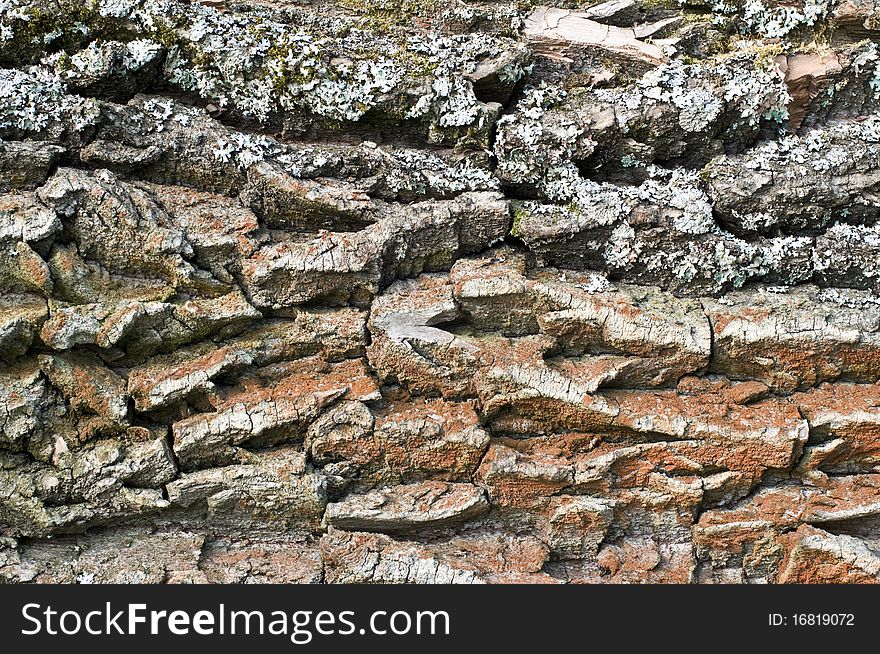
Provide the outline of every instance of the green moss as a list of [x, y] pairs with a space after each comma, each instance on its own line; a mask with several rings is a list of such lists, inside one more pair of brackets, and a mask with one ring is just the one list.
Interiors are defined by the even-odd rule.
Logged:
[[640, 76], [630, 67], [622, 65], [621, 61], [607, 55], [603, 55], [600, 60], [603, 67], [612, 73], [617, 84], [624, 86], [636, 81]]
[[58, 73], [64, 73], [72, 68], [72, 58], [64, 51], [59, 57], [56, 62], [55, 66]]
[[[27, 20], [17, 19], [12, 22], [13, 38], [6, 41], [0, 51], [0, 62], [13, 64], [17, 66], [34, 62], [48, 52], [62, 50], [69, 51], [79, 49], [91, 40], [93, 35], [99, 35], [106, 40], [130, 40], [135, 37], [123, 23], [111, 17], [105, 17], [92, 7], [80, 3], [62, 2], [52, 12], [38, 7], [30, 7], [25, 10]], [[50, 44], [45, 43], [45, 37], [50, 34], [59, 34]], [[84, 25], [87, 29], [85, 34], [78, 28]]]
[[564, 90], [570, 92], [576, 89], [590, 87], [593, 76], [590, 72], [576, 72], [566, 76], [564, 80]]
[[437, 63], [431, 61], [426, 55], [412, 51], [404, 47], [400, 47], [397, 51], [390, 53], [392, 58], [401, 68], [405, 70], [410, 77], [423, 77], [427, 78], [433, 75], [438, 65]]
[[414, 105], [414, 97], [404, 94], [394, 95], [387, 99], [382, 104], [382, 114], [390, 119], [402, 121], [407, 120], [416, 120], [414, 119], [408, 119], [407, 115]]
[[513, 203], [512, 210], [513, 217], [511, 230], [510, 231], [510, 235], [516, 238], [522, 238], [520, 227], [522, 221], [528, 214], [526, 210], [518, 203]]
[[152, 37], [155, 40], [166, 48], [170, 48], [179, 42], [176, 26], [159, 23], [153, 31]]
[[414, 20], [419, 19], [430, 22], [436, 19], [447, 5], [443, 0], [369, 0], [341, 0], [339, 4], [349, 9], [357, 11], [365, 17], [365, 27], [380, 32], [386, 32], [401, 28], [411, 28]]
[[767, 46], [763, 46], [758, 49], [754, 61], [756, 69], [768, 72], [774, 72], [777, 70], [776, 57], [785, 53], [781, 45], [777, 44], [772, 44]]
[[677, 10], [681, 8], [676, 0], [638, 0], [637, 4], [640, 8], [649, 10], [654, 9], [662, 9]]
[[704, 184], [710, 184], [714, 176], [712, 169], [712, 164], [710, 163], [705, 166], [698, 172], [698, 176]]
[[701, 12], [689, 11], [685, 8], [680, 14], [686, 23], [695, 24], [704, 23], [711, 26], [713, 19], [713, 15]]

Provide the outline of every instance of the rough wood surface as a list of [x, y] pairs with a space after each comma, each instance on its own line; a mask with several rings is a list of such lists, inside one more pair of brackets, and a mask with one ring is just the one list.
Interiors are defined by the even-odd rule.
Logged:
[[315, 0], [234, 3], [167, 0], [9, 0], [0, 6], [0, 582], [810, 583], [877, 582], [880, 578], [880, 63], [877, 13], [871, 2], [660, 2], [645, 0], [590, 2]]

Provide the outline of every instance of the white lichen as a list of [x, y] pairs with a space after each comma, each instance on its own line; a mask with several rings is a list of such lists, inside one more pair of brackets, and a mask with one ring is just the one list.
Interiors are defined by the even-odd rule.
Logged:
[[96, 121], [99, 114], [95, 101], [68, 94], [66, 85], [55, 75], [41, 67], [33, 66], [24, 70], [12, 69], [0, 69], [0, 129], [14, 129], [26, 132], [43, 132], [55, 124], [70, 124], [76, 129], [80, 129]]

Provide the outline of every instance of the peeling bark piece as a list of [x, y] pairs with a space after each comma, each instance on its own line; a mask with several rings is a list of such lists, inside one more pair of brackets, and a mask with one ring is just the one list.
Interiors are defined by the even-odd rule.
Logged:
[[351, 495], [339, 502], [328, 504], [324, 519], [325, 523], [338, 529], [367, 531], [400, 532], [425, 530], [468, 521], [481, 517], [489, 508], [484, 492], [472, 484], [459, 484], [439, 482], [424, 482], [414, 484], [394, 486], [360, 495]]
[[[3, 492], [0, 496], [0, 525], [2, 525], [2, 535], [9, 537], [44, 537], [50, 535], [58, 523], [64, 524], [64, 520], [55, 518], [45, 506], [40, 496], [41, 492], [46, 495], [61, 483], [57, 476], [42, 473], [38, 478], [34, 473], [38, 470], [36, 465], [27, 466], [19, 465], [16, 471], [0, 470], [0, 479], [3, 483]], [[28, 478], [33, 475], [33, 479]]]
[[798, 53], [791, 55], [780, 55], [775, 61], [785, 75], [785, 81], [792, 98], [788, 106], [789, 122], [794, 129], [799, 129], [811, 102], [835, 80], [844, 70], [839, 57], [832, 49], [827, 51]]
[[585, 8], [583, 14], [587, 17], [608, 24], [618, 24], [616, 20], [621, 19], [631, 13], [636, 14], [639, 8], [635, 0], [607, 0], [607, 1]]
[[139, 489], [160, 488], [176, 476], [177, 469], [163, 429], [158, 433], [139, 427], [130, 427], [118, 440], [101, 440], [85, 444], [81, 448], [65, 452], [59, 446], [55, 458], [55, 465], [62, 470], [69, 469], [71, 476], [71, 499], [83, 498], [93, 502], [113, 501], [114, 493], [124, 487], [133, 492]]
[[142, 192], [119, 181], [114, 174], [106, 170], [92, 172], [62, 168], [37, 193], [41, 200], [65, 218], [83, 256], [99, 261], [111, 270], [137, 274], [152, 273], [170, 281], [185, 280], [193, 275], [192, 267], [184, 259], [192, 255], [192, 248], [179, 229], [171, 225], [167, 215]]
[[[589, 356], [595, 351], [618, 354], [613, 370], [601, 384], [623, 386], [662, 385], [708, 365], [711, 342], [708, 323], [699, 304], [647, 288], [623, 287], [611, 290], [601, 277], [575, 273], [565, 273], [549, 269], [526, 274], [523, 256], [510, 251], [500, 250], [491, 259], [459, 260], [450, 272], [450, 279], [455, 286], [455, 296], [471, 323], [479, 329], [500, 331], [514, 335], [542, 332], [555, 338], [560, 349], [568, 356], [587, 355], [582, 362], [588, 365], [598, 363], [599, 356]], [[566, 363], [576, 377], [579, 365], [570, 359]]]
[[667, 60], [660, 47], [639, 40], [635, 30], [611, 26], [591, 20], [591, 14], [574, 12], [561, 8], [537, 7], [525, 20], [524, 33], [532, 49], [540, 56], [553, 60], [571, 61], [586, 52], [600, 50], [606, 56], [617, 59], [623, 64], [640, 71], [657, 66]]
[[95, 527], [113, 524], [123, 519], [132, 519], [154, 515], [170, 505], [159, 488], [175, 476], [177, 469], [163, 437], [142, 433], [139, 428], [121, 439], [94, 441], [72, 451], [59, 435], [52, 464], [28, 462], [0, 471], [0, 521], [4, 532], [16, 536], [43, 538], [55, 533], [79, 533]]
[[31, 362], [0, 368], [0, 447], [7, 450], [20, 451], [26, 447], [28, 439], [38, 438], [51, 423], [50, 415], [56, 408], [52, 392], [38, 366]]
[[[614, 391], [608, 395], [621, 408], [614, 426], [622, 432], [645, 437], [652, 435], [682, 442], [668, 444], [653, 455], [658, 455], [666, 472], [671, 474], [678, 470], [704, 474], [708, 471], [721, 469], [740, 473], [736, 480], [741, 493], [748, 492], [768, 470], [785, 470], [793, 465], [808, 437], [808, 426], [795, 407], [784, 401], [774, 399], [748, 406], [731, 405], [725, 398], [710, 396], [683, 397], [671, 392]], [[618, 464], [618, 475], [623, 476], [622, 465]], [[643, 459], [652, 460], [654, 456], [642, 454]]]
[[234, 282], [231, 273], [240, 268], [241, 260], [251, 255], [265, 239], [257, 233], [260, 227], [257, 217], [239, 202], [217, 194], [196, 191], [185, 187], [141, 182], [135, 185], [149, 194], [167, 213], [170, 224], [178, 228], [192, 246], [194, 259], [198, 265], [210, 271], [223, 282]]
[[300, 370], [286, 373], [282, 381], [231, 392], [227, 396], [219, 398], [215, 413], [199, 413], [174, 423], [173, 427], [175, 452], [183, 468], [188, 470], [235, 461], [238, 449], [243, 446], [264, 447], [302, 439], [308, 426], [328, 407], [349, 393], [356, 399], [364, 386], [373, 386], [360, 362], [344, 363], [323, 370], [306, 360], [301, 367], [312, 367], [311, 371]]
[[38, 541], [23, 542], [18, 545], [19, 561], [16, 565], [0, 567], [0, 578], [8, 583], [99, 584], [204, 583], [206, 579], [199, 569], [199, 562], [204, 536], [189, 531], [171, 530], [154, 533], [149, 529], [136, 527], [104, 530], [86, 535], [57, 537], [48, 542]]
[[313, 232], [323, 229], [339, 232], [359, 231], [379, 220], [383, 207], [375, 202], [362, 190], [340, 181], [298, 179], [283, 171], [279, 166], [262, 162], [248, 168], [248, 185], [243, 194], [244, 200], [269, 228], [303, 232]]
[[[136, 354], [143, 354], [171, 349], [208, 336], [222, 330], [233, 331], [263, 317], [260, 311], [254, 308], [240, 291], [235, 290], [224, 295], [213, 297], [192, 299], [181, 303], [168, 303], [151, 311], [135, 304], [122, 311], [118, 311], [103, 325], [98, 337], [98, 346], [103, 347], [120, 342], [123, 337], [126, 348]], [[149, 320], [153, 312], [160, 320]], [[140, 323], [141, 316], [149, 318]]]
[[854, 537], [842, 534], [833, 534], [803, 524], [796, 532], [785, 535], [782, 540], [786, 547], [785, 557], [781, 563], [776, 583], [814, 584], [821, 583], [880, 584], [880, 555], [862, 540]]
[[712, 161], [706, 169], [709, 185], [709, 193], [716, 213], [736, 231], [752, 233], [765, 233], [771, 230], [781, 230], [787, 233], [804, 230], [818, 230], [837, 220], [857, 220], [876, 216], [878, 204], [877, 190], [880, 186], [880, 167], [877, 163], [880, 152], [880, 122], [870, 117], [863, 121], [840, 121], [793, 136], [761, 145], [742, 155], [722, 156]]
[[40, 336], [44, 343], [55, 350], [68, 350], [77, 345], [81, 345], [97, 343], [98, 335], [102, 328], [101, 321], [107, 318], [111, 313], [109, 309], [97, 304], [88, 304], [59, 309], [50, 312], [50, 316], [41, 329]]
[[[640, 289], [628, 289], [626, 293], [593, 295], [581, 289], [577, 275], [564, 282], [551, 272], [530, 278], [509, 269], [504, 256], [495, 262], [463, 261], [452, 270], [453, 288], [439, 276], [424, 276], [416, 282], [396, 283], [374, 302], [370, 325], [374, 340], [369, 349], [371, 361], [379, 374], [421, 394], [440, 393], [447, 397], [478, 396], [483, 402], [483, 413], [501, 431], [516, 429], [520, 433], [558, 428], [607, 430], [618, 417], [618, 406], [596, 392], [601, 385], [610, 385], [619, 373], [624, 384], [656, 384], [707, 362], [710, 341], [708, 324], [698, 305], [654, 296]], [[509, 325], [515, 333], [547, 327], [557, 338], [555, 342], [535, 335], [507, 339], [490, 334], [448, 332], [430, 325], [459, 321], [463, 326], [472, 321], [480, 328]], [[623, 358], [630, 352], [651, 357], [665, 348], [681, 350], [681, 365], [663, 360]], [[609, 356], [580, 356], [591, 349], [624, 349], [610, 373], [601, 367], [609, 365]], [[656, 378], [640, 376], [655, 370], [668, 370]], [[638, 343], [639, 333], [651, 342]], [[452, 300], [458, 297], [462, 315]], [[537, 326], [528, 315], [537, 314]]]
[[[809, 95], [815, 95], [806, 106], [806, 111], [801, 130], [805, 135], [807, 129], [827, 127], [851, 119], [862, 120], [876, 112], [880, 98], [875, 92], [874, 78], [876, 70], [873, 60], [877, 46], [869, 40], [842, 38], [836, 42], [833, 48], [812, 46], [798, 49], [797, 55], [820, 55], [824, 60], [818, 66], [827, 66], [827, 76], [819, 76], [808, 88]], [[855, 31], [848, 27], [838, 34]], [[836, 71], [834, 58], [842, 70]], [[810, 56], [811, 64], [815, 65], [815, 58]], [[816, 70], [816, 75], [821, 75], [821, 70]]]
[[725, 396], [736, 405], [747, 405], [765, 398], [770, 394], [770, 390], [768, 386], [762, 382], [754, 381], [746, 381], [734, 384], [724, 391]]
[[803, 524], [815, 526], [844, 524], [880, 515], [880, 478], [875, 474], [830, 478], [820, 487], [797, 485], [764, 488], [748, 498], [729, 508], [714, 509], [703, 513], [695, 529], [695, 541], [708, 551], [718, 550], [717, 557], [740, 555], [742, 546], [781, 532], [795, 529]]
[[419, 476], [447, 481], [465, 481], [470, 479], [489, 443], [489, 434], [479, 426], [479, 419], [470, 403], [453, 404], [437, 400], [422, 403], [417, 401], [408, 403], [392, 404], [376, 418], [374, 435], [382, 444], [386, 465], [392, 473], [400, 473], [403, 480]]
[[495, 193], [468, 193], [448, 201], [419, 203], [397, 210], [395, 214], [353, 234], [333, 233], [305, 242], [286, 241], [262, 248], [243, 264], [243, 277], [254, 303], [261, 308], [283, 308], [321, 298], [364, 301], [395, 279], [408, 277], [426, 271], [449, 268], [457, 256], [482, 249], [500, 240], [509, 228], [508, 204]]
[[262, 366], [281, 360], [290, 360], [313, 355], [319, 355], [331, 362], [363, 356], [366, 338], [366, 312], [351, 308], [330, 309], [299, 309], [291, 313], [290, 318], [262, 321], [258, 327], [226, 341], [230, 347], [238, 351], [251, 354], [255, 363]]
[[8, 194], [0, 196], [0, 241], [22, 241], [26, 243], [34, 243], [49, 239], [61, 231], [62, 225], [55, 212], [43, 204], [32, 194]]
[[321, 353], [329, 362], [360, 355], [363, 351], [365, 314], [353, 309], [307, 310], [297, 312], [292, 320], [264, 321], [255, 329], [217, 344], [201, 344], [183, 348], [170, 355], [151, 358], [147, 364], [132, 369], [128, 377], [128, 387], [139, 411], [150, 411], [164, 408], [184, 400], [192, 394], [209, 392], [214, 388], [213, 379], [251, 365], [264, 366], [283, 360], [290, 360]]
[[128, 301], [159, 302], [168, 300], [174, 293], [173, 287], [163, 280], [108, 273], [99, 263], [82, 258], [79, 254], [75, 243], [70, 244], [54, 243], [47, 259], [47, 264], [53, 280], [53, 288], [52, 299], [73, 305], [98, 303], [103, 304], [114, 304]]
[[864, 540], [849, 536], [839, 537], [823, 532], [822, 528], [847, 530], [847, 526], [874, 519], [878, 512], [876, 475], [858, 475], [847, 477], [830, 478], [821, 486], [783, 486], [763, 489], [751, 497], [730, 508], [712, 510], [703, 514], [694, 529], [694, 538], [700, 557], [712, 573], [732, 574], [740, 580], [755, 580], [761, 582], [809, 580], [818, 581], [834, 569], [845, 579], [852, 573], [851, 581], [865, 581], [865, 557], [852, 555], [858, 552], [866, 552]]
[[873, 385], [835, 383], [794, 395], [793, 399], [810, 425], [810, 442], [798, 467], [801, 474], [811, 475], [816, 472], [835, 475], [865, 473], [875, 471], [880, 464], [880, 443], [877, 438], [880, 427], [880, 387]]
[[252, 463], [220, 467], [183, 474], [166, 486], [171, 508], [186, 515], [200, 516], [216, 527], [247, 529], [255, 524], [275, 528], [316, 525], [326, 505], [326, 480], [322, 475], [305, 473], [305, 456], [299, 450], [279, 449], [252, 456]]
[[539, 332], [538, 315], [547, 310], [546, 304], [533, 280], [527, 277], [526, 255], [511, 248], [501, 247], [490, 251], [485, 257], [459, 259], [449, 271], [449, 281], [452, 285], [452, 295], [472, 326], [481, 331], [497, 331], [506, 336], [522, 336]]
[[451, 403], [441, 400], [415, 401], [389, 403], [375, 418], [363, 403], [341, 403], [323, 415], [310, 426], [306, 439], [306, 445], [316, 465], [340, 471], [347, 481], [359, 487], [377, 484], [402, 483], [425, 479], [459, 482], [469, 481], [489, 443], [489, 436], [480, 426], [472, 403]]
[[82, 354], [69, 354], [65, 355], [44, 355], [39, 357], [40, 365], [50, 382], [64, 394], [73, 413], [90, 413], [106, 419], [115, 424], [124, 424], [128, 417], [128, 396], [124, 380], [93, 356]]
[[343, 401], [323, 414], [310, 425], [305, 437], [304, 444], [316, 466], [323, 466], [326, 472], [335, 471], [342, 468], [352, 476], [363, 476], [363, 468], [380, 466], [381, 444], [374, 437], [374, 415], [364, 403]]
[[60, 155], [64, 152], [64, 148], [59, 146], [40, 142], [18, 141], [6, 141], [0, 140], [0, 192], [33, 190], [42, 185], [48, 178]]
[[476, 478], [481, 485], [486, 488], [492, 507], [496, 506], [519, 509], [539, 510], [547, 506], [553, 496], [572, 484], [574, 480], [574, 469], [570, 462], [545, 454], [523, 454], [505, 445], [493, 443], [482, 462]]
[[433, 584], [447, 583], [460, 584], [485, 583], [556, 583], [553, 579], [540, 571], [547, 558], [547, 548], [538, 539], [494, 531], [455, 536], [447, 540], [427, 543], [400, 540], [381, 534], [344, 531], [330, 527], [320, 543], [327, 581], [331, 583], [400, 583]]
[[448, 561], [462, 561], [475, 567], [484, 579], [490, 583], [559, 583], [554, 579], [542, 571], [549, 558], [548, 546], [539, 538], [531, 535], [502, 531], [489, 527], [484, 530], [463, 533], [430, 544], [431, 548]]
[[583, 496], [565, 496], [552, 500], [549, 524], [549, 547], [556, 556], [563, 559], [579, 559], [596, 555], [612, 521], [614, 505], [613, 501]]
[[234, 540], [226, 538], [208, 539], [202, 549], [199, 566], [208, 583], [283, 583], [314, 584], [323, 582], [323, 569], [318, 544], [310, 534], [294, 534], [278, 536], [266, 535], [249, 535]]
[[119, 345], [135, 356], [143, 356], [159, 351], [166, 351], [205, 337], [224, 328], [240, 327], [263, 315], [249, 304], [240, 292], [233, 292], [219, 297], [190, 300], [182, 303], [146, 302], [131, 300], [109, 304], [93, 303], [54, 309], [40, 331], [43, 343], [57, 350], [67, 350], [79, 345], [96, 345], [104, 350]]
[[859, 291], [841, 290], [830, 293], [817, 290], [813, 287], [803, 287], [783, 293], [764, 293], [760, 294], [734, 293], [716, 302], [708, 301], [704, 303], [712, 325], [714, 337], [711, 370], [728, 376], [733, 379], [757, 379], [782, 392], [789, 392], [825, 381], [841, 380], [872, 383], [880, 379], [876, 359], [880, 341], [880, 308], [869, 294]]
[[291, 388], [273, 389], [247, 393], [235, 398], [228, 406], [222, 407], [214, 414], [197, 414], [174, 424], [175, 452], [185, 470], [215, 464], [225, 458], [233, 456], [235, 447], [250, 443], [255, 446], [275, 444], [301, 437], [308, 424], [318, 416], [322, 409], [344, 394], [347, 387], [342, 386], [331, 390], [310, 393], [297, 389], [291, 394]]
[[[116, 523], [124, 519], [143, 518], [157, 514], [170, 505], [160, 490], [152, 489], [130, 488], [122, 486], [114, 496], [100, 502], [88, 502], [55, 507], [49, 510], [49, 524], [53, 531], [63, 533], [77, 533], [84, 532], [92, 528]], [[35, 532], [33, 536], [45, 536], [47, 532]]]
[[157, 361], [153, 360], [147, 365], [132, 370], [128, 377], [128, 392], [135, 401], [135, 406], [138, 411], [149, 411], [163, 408], [186, 399], [190, 395], [197, 392], [206, 393], [215, 388], [211, 381], [214, 377], [253, 363], [253, 357], [247, 352], [228, 347], [201, 346], [189, 351], [181, 351]]
[[697, 480], [701, 485], [701, 501], [708, 505], [731, 502], [747, 495], [764, 479], [776, 472], [785, 473], [795, 464], [808, 437], [808, 426], [791, 402], [774, 400], [746, 407], [734, 406], [721, 395], [708, 395], [683, 398], [671, 392], [617, 391], [608, 394], [608, 400], [619, 405], [620, 413], [613, 426], [597, 434], [578, 431], [548, 432], [555, 419], [544, 419], [541, 414], [525, 413], [516, 424], [506, 420], [495, 427], [495, 432], [516, 434], [492, 444], [479, 469], [477, 479], [487, 488], [493, 507], [527, 509], [526, 522], [537, 525], [535, 518], [554, 496], [564, 493], [585, 494], [613, 498], [617, 490], [645, 488], [657, 476]]
[[126, 453], [129, 461], [130, 473], [125, 478], [125, 483], [130, 486], [138, 488], [156, 488], [177, 477], [178, 468], [171, 446], [167, 438], [167, 429], [163, 428], [151, 430], [143, 427], [130, 427], [126, 430], [123, 440], [126, 444]]
[[596, 426], [608, 425], [616, 414], [615, 409], [601, 398], [592, 396], [597, 386], [595, 378], [581, 383], [546, 364], [543, 356], [553, 345], [552, 339], [536, 335], [517, 339], [508, 339], [492, 334], [474, 338], [459, 336], [431, 325], [454, 320], [458, 315], [451, 284], [443, 277], [423, 275], [418, 280], [399, 282], [391, 287], [373, 303], [369, 327], [374, 338], [367, 352], [371, 364], [382, 378], [403, 384], [412, 392], [425, 395], [440, 394], [449, 399], [477, 397], [484, 403], [484, 414], [489, 417], [516, 405], [542, 405], [561, 422], [568, 420]]
[[31, 345], [42, 324], [48, 316], [48, 309], [44, 299], [35, 295], [23, 295], [8, 293], [3, 293], [0, 297], [0, 358], [8, 361], [25, 353]]
[[[322, 355], [329, 361], [333, 361], [364, 356], [367, 339], [366, 321], [368, 316], [367, 312], [352, 308], [343, 308], [339, 309], [299, 309], [294, 316], [294, 326], [287, 330], [288, 338], [294, 333], [304, 343], [320, 345]], [[286, 344], [279, 349], [284, 354], [279, 358], [289, 358], [287, 351], [290, 346]]]

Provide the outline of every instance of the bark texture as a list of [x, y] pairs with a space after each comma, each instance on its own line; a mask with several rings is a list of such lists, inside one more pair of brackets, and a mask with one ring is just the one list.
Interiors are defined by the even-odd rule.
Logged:
[[534, 2], [441, 0], [314, 0], [232, 3], [167, 0], [8, 0], [0, 5], [0, 582], [564, 583], [569, 582], [824, 583], [880, 581], [880, 58], [876, 9], [859, 0]]

